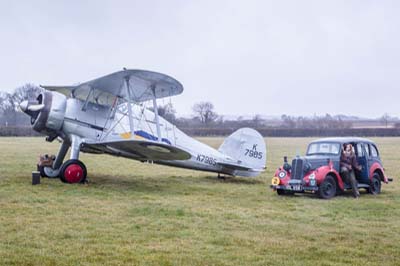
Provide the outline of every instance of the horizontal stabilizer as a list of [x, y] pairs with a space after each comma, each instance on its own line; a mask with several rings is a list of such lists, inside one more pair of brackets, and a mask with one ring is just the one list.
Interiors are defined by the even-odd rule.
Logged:
[[220, 165], [225, 168], [232, 170], [240, 170], [244, 171], [251, 170], [251, 168], [238, 165], [234, 164], [224, 163], [218, 163], [218, 165]]

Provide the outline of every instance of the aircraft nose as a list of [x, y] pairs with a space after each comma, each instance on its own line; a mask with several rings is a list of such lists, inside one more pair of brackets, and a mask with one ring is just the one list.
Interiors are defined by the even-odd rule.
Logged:
[[25, 100], [21, 102], [19, 106], [22, 111], [29, 114], [31, 112], [38, 112], [42, 110], [45, 106], [44, 104], [39, 104], [30, 102], [26, 100]]
[[28, 107], [28, 102], [29, 101], [26, 100], [22, 101], [19, 105], [20, 109], [24, 112], [26, 112]]

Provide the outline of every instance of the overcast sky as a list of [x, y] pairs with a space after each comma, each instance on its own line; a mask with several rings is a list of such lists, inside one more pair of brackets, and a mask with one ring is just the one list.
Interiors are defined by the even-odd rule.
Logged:
[[200, 101], [212, 101], [218, 113], [236, 115], [279, 115], [348, 114], [366, 117], [378, 117], [385, 113], [400, 117], [399, 95], [400, 75], [400, 1], [348, 1], [249, 1], [173, 1], [10, 1], [0, 0], [0, 90], [9, 91], [28, 82], [46, 85], [67, 85], [86, 81], [120, 70], [124, 67], [151, 70], [168, 74], [181, 82], [185, 88], [184, 93], [171, 99], [180, 116], [191, 114], [193, 104]]

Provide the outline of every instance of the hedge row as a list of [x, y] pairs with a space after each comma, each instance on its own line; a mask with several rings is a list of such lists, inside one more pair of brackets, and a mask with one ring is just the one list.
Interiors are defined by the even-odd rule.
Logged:
[[[371, 137], [387, 137], [400, 136], [400, 128], [360, 128], [338, 129], [300, 129], [266, 128], [260, 128], [256, 130], [258, 130], [263, 136], [268, 137], [319, 137], [342, 136], [348, 136]], [[194, 136], [225, 136], [229, 135], [235, 131], [235, 129], [221, 128], [195, 129], [197, 128], [182, 128], [183, 131], [189, 135]]]
[[4, 127], [6, 126], [1, 126], [0, 129], [0, 136], [39, 136], [40, 134], [36, 132], [29, 126], [10, 126]]
[[[381, 137], [387, 137], [400, 136], [400, 128], [367, 128], [333, 129], [327, 129], [323, 130], [319, 129], [293, 129], [271, 128], [259, 128], [258, 130], [264, 137], [317, 137], [340, 136]], [[235, 131], [235, 129], [227, 128], [180, 128], [186, 133], [191, 136], [225, 136], [229, 135]], [[4, 127], [0, 127], [0, 136], [39, 136], [40, 134], [32, 130], [33, 129], [29, 126]]]

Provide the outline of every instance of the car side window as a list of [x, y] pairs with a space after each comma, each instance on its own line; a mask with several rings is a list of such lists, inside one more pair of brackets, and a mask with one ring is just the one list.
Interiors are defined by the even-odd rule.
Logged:
[[370, 151], [369, 146], [370, 145], [366, 144], [364, 145], [367, 156], [370, 157]]
[[362, 157], [364, 156], [363, 147], [362, 149], [362, 144], [360, 143], [359, 142], [356, 146], [356, 153], [357, 157]]
[[378, 157], [378, 155], [379, 155], [377, 150], [375, 146], [373, 145], [369, 145], [370, 147], [370, 149], [372, 157]]

